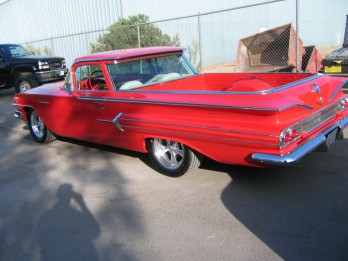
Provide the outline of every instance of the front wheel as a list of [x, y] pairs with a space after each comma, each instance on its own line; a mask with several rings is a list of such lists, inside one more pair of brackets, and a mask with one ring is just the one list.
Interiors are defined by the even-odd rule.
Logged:
[[199, 167], [202, 161], [203, 157], [201, 154], [192, 150], [181, 143], [169, 140], [159, 139], [152, 139], [148, 141], [148, 145], [147, 143], [150, 158], [157, 170], [166, 175], [171, 176], [180, 176], [186, 173]]
[[39, 86], [39, 85], [37, 81], [33, 75], [28, 73], [29, 74], [22, 74], [18, 76], [15, 80], [15, 89], [17, 93], [22, 93], [35, 87]]
[[39, 142], [40, 143], [47, 143], [52, 141], [56, 139], [55, 138], [54, 134], [50, 132], [44, 124], [43, 122], [36, 112], [37, 111], [32, 110], [29, 114], [28, 120], [28, 124], [30, 131], [31, 134], [35, 141]]

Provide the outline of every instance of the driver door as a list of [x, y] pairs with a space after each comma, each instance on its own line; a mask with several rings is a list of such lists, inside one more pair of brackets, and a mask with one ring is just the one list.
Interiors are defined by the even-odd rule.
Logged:
[[87, 141], [104, 144], [107, 144], [109, 140], [109, 135], [107, 125], [107, 123], [100, 121], [106, 109], [104, 102], [104, 98], [108, 90], [101, 66], [97, 64], [84, 64], [76, 67], [75, 72], [75, 77], [72, 77], [73, 86], [72, 91], [65, 102], [64, 109], [65, 112], [57, 116], [62, 134], [64, 136]]

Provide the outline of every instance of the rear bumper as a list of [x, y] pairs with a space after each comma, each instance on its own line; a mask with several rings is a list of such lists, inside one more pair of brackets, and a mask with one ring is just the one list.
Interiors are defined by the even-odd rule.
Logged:
[[338, 129], [336, 139], [343, 139], [343, 129], [348, 126], [348, 116], [325, 130], [312, 139], [305, 143], [301, 145], [293, 151], [285, 155], [277, 155], [261, 153], [253, 153], [251, 157], [254, 161], [264, 164], [268, 165], [289, 166], [295, 166], [299, 164], [301, 159], [308, 154], [313, 151], [317, 149], [322, 149], [320, 148], [329, 149], [325, 145], [329, 134], [333, 132], [336, 129]]

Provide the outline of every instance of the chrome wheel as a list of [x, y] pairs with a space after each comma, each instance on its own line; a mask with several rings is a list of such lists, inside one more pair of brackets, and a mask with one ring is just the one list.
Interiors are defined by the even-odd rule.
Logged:
[[33, 133], [38, 139], [42, 139], [45, 134], [45, 126], [42, 121], [40, 117], [39, 117], [35, 111], [33, 111], [30, 116], [30, 120], [31, 128]]
[[154, 148], [154, 152], [160, 163], [164, 166], [169, 169], [177, 169], [182, 164], [184, 157], [184, 147], [181, 143], [168, 140], [156, 139], [154, 139]]
[[30, 110], [27, 115], [28, 119], [28, 126], [31, 134], [35, 141], [39, 142], [40, 143], [47, 143], [52, 141], [56, 139], [55, 135], [46, 127], [44, 123], [38, 115], [35, 110]]
[[161, 139], [156, 138], [147, 140], [147, 145], [149, 156], [155, 168], [160, 172], [164, 174], [169, 176], [176, 177], [180, 176], [186, 173], [199, 167], [202, 161], [203, 157], [201, 154], [191, 149], [183, 144], [182, 143], [166, 139]]
[[31, 89], [31, 84], [27, 81], [22, 81], [19, 86], [20, 88], [20, 92], [22, 93], [26, 91]]

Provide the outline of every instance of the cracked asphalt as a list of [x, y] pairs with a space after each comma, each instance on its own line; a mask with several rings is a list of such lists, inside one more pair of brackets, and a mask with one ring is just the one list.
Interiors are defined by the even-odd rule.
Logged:
[[70, 140], [59, 140], [45, 145], [34, 143], [25, 124], [14, 118], [12, 104], [13, 90], [0, 91], [0, 260], [303, 260], [348, 260], [348, 139], [334, 143], [328, 153], [313, 153], [307, 157], [302, 168], [258, 169], [225, 165], [208, 160], [197, 170], [179, 178], [170, 178], [155, 172], [151, 167], [146, 155], [118, 149]]

